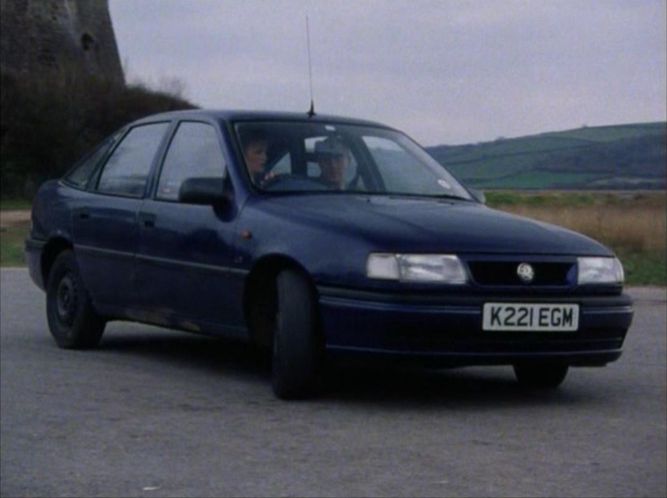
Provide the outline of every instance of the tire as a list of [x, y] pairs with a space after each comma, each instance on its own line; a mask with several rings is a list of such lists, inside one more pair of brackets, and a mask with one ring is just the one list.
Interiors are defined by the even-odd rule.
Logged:
[[65, 349], [83, 349], [95, 347], [99, 342], [105, 329], [105, 321], [95, 312], [89, 295], [80, 276], [74, 255], [70, 249], [59, 254], [54, 262], [49, 274], [47, 286], [47, 318], [50, 331], [58, 346]]
[[519, 383], [524, 387], [536, 389], [555, 389], [563, 382], [570, 366], [562, 364], [516, 364], [514, 368], [515, 375]]
[[317, 308], [314, 294], [306, 278], [293, 270], [283, 270], [277, 277], [277, 303], [276, 324], [273, 337], [272, 372], [272, 385], [275, 395], [282, 399], [301, 399], [313, 396], [318, 392], [323, 356], [323, 341], [319, 332]]

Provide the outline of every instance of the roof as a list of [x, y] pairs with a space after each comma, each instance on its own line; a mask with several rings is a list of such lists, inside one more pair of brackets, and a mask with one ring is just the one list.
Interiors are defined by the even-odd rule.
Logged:
[[319, 114], [309, 117], [307, 113], [263, 111], [233, 110], [194, 109], [190, 110], [174, 111], [150, 115], [143, 118], [136, 122], [151, 121], [157, 118], [165, 119], [184, 118], [206, 118], [227, 121], [307, 121], [317, 123], [334, 123], [371, 126], [389, 128], [387, 125], [371, 121], [340, 116]]

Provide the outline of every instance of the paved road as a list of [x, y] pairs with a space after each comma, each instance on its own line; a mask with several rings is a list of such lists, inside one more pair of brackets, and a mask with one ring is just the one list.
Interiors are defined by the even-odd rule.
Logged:
[[1, 496], [275, 496], [280, 495], [383, 496], [664, 496], [666, 492], [666, 310], [664, 289], [635, 290], [637, 314], [621, 360], [603, 369], [574, 369], [560, 391], [546, 394], [526, 393], [516, 386], [510, 368], [465, 369], [441, 372], [345, 370], [331, 376], [327, 395], [315, 401], [287, 403], [275, 400], [270, 390], [268, 366], [264, 358], [241, 346], [151, 327], [111, 323], [99, 350], [84, 353], [56, 349], [46, 330], [43, 295], [29, 281], [25, 269], [1, 271], [1, 463]]

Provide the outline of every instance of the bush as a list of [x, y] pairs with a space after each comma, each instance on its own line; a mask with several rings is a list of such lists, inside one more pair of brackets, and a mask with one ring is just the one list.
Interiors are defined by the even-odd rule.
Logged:
[[0, 164], [0, 192], [3, 198], [31, 198], [40, 184], [45, 180], [61, 176], [81, 156], [104, 138], [127, 123], [153, 113], [180, 109], [195, 108], [192, 104], [179, 96], [162, 91], [154, 91], [140, 84], [126, 86], [111, 82], [95, 76], [63, 71], [57, 71], [46, 75], [32, 76], [1, 74]]

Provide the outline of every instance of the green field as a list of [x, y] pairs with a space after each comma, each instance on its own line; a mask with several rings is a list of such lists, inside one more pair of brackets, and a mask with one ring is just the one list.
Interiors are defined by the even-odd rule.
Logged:
[[544, 185], [559, 184], [573, 184], [586, 183], [597, 178], [595, 174], [577, 173], [560, 173], [533, 171], [520, 172], [510, 177], [506, 177], [493, 180], [494, 187], [500, 189], [504, 188], [527, 189], [541, 189]]
[[624, 125], [589, 127], [515, 138], [500, 138], [491, 142], [452, 146], [434, 146], [427, 149], [431, 155], [464, 182], [477, 188], [521, 189], [664, 189], [667, 185], [665, 166], [667, 155], [667, 123], [657, 122]]

